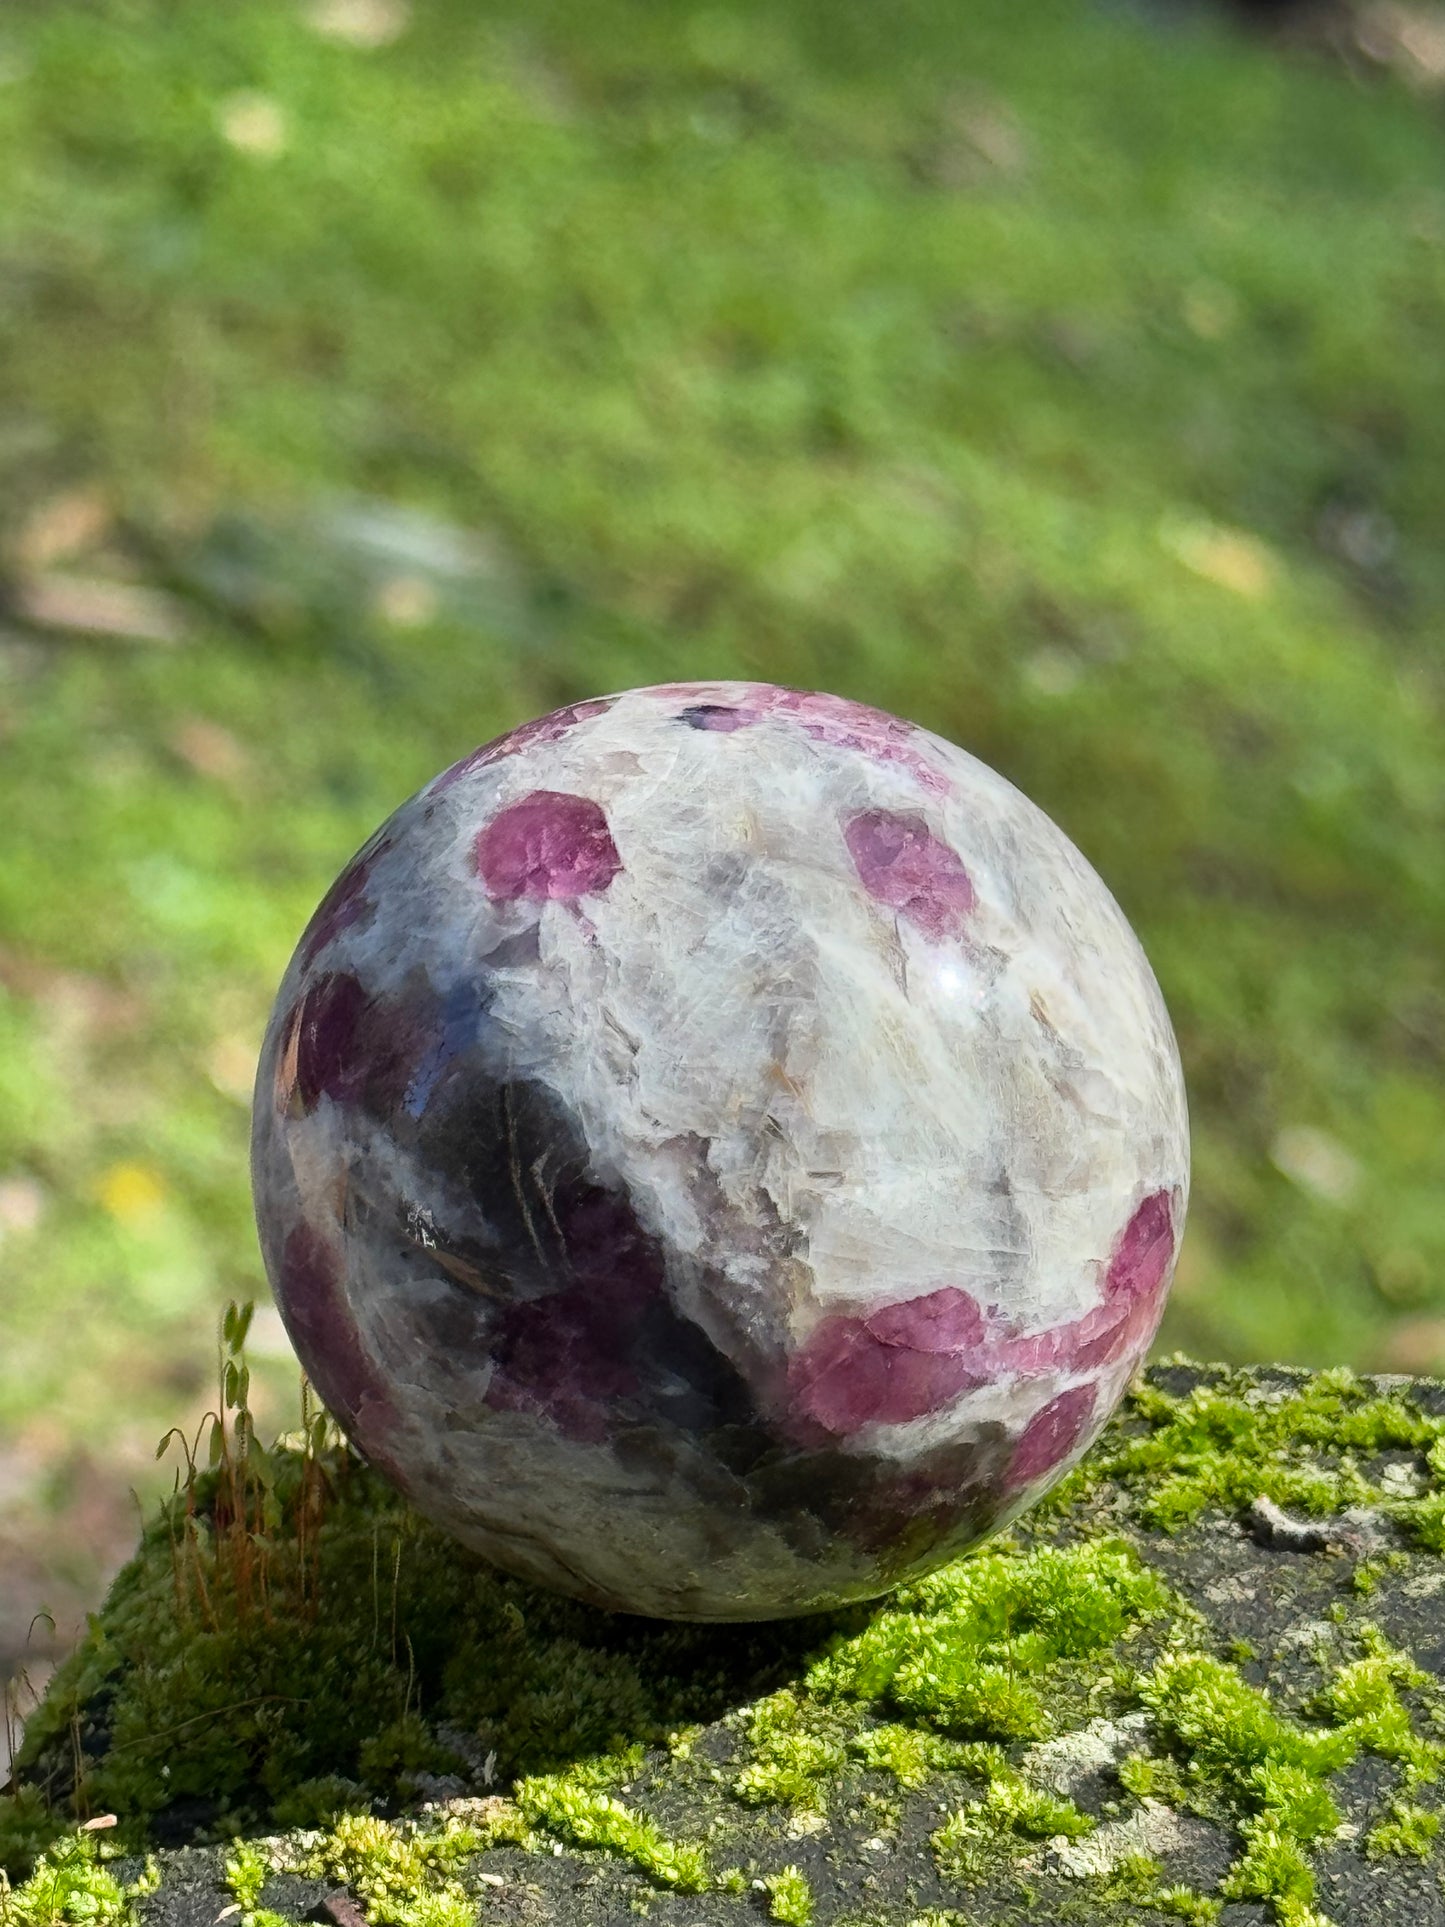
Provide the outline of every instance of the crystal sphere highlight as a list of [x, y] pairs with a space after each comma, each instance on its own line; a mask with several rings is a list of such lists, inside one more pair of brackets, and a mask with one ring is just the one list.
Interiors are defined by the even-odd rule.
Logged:
[[667, 685], [575, 704], [512, 731], [452, 766], [398, 810], [345, 869], [311, 921], [283, 981], [262, 1054], [252, 1130], [255, 1201], [265, 1261], [288, 1332], [320, 1395], [363, 1454], [445, 1529], [513, 1573], [618, 1610], [686, 1619], [769, 1619], [874, 1596], [968, 1548], [1035, 1501], [1080, 1456], [1115, 1406], [1153, 1337], [1172, 1272], [1188, 1195], [1188, 1121], [1174, 1036], [1148, 963], [1115, 901], [1070, 841], [1014, 787], [959, 748], [895, 717], [839, 698], [755, 684]]

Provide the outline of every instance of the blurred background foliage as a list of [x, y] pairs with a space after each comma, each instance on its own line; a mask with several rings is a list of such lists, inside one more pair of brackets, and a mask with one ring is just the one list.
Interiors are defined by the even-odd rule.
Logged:
[[[1163, 1344], [1210, 1356], [1428, 1369], [1445, 1363], [1442, 615], [1445, 611], [1445, 137], [1425, 14], [1407, 71], [1261, 44], [1204, 15], [1058, 0], [674, 0], [7, 0], [0, 24], [0, 1620], [86, 1596], [133, 1526], [116, 1494], [145, 1479], [158, 1432], [203, 1407], [225, 1298], [265, 1295], [246, 1196], [248, 1086], [271, 994], [303, 920], [346, 855], [412, 789], [479, 740], [567, 698], [653, 680], [738, 674], [842, 691], [916, 718], [998, 766], [1050, 812], [1101, 870], [1143, 936], [1176, 1018], [1193, 1100], [1197, 1163], [1191, 1225]], [[294, 1368], [263, 1310], [257, 1363], [276, 1424], [294, 1409]]]

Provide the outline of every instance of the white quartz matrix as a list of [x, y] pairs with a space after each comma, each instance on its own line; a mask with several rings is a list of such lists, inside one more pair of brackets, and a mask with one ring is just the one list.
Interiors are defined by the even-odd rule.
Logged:
[[690, 1619], [766, 1619], [875, 1595], [974, 1544], [1043, 1493], [1082, 1453], [1120, 1397], [1157, 1327], [1182, 1229], [1188, 1185], [1188, 1119], [1174, 1035], [1147, 960], [1106, 887], [1062, 833], [1010, 784], [954, 745], [892, 716], [836, 697], [743, 682], [660, 686], [575, 704], [513, 731], [456, 764], [398, 810], [343, 873], [313, 918], [284, 979], [264, 1047], [254, 1117], [254, 1186], [265, 1259], [286, 1324], [317, 1389], [360, 1450], [436, 1521], [506, 1569], [619, 1610]]

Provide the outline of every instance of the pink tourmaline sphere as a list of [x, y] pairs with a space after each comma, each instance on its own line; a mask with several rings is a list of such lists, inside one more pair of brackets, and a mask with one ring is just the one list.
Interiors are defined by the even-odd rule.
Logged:
[[504, 1568], [617, 1610], [692, 1619], [764, 1619], [876, 1595], [968, 1548], [1040, 1496], [1080, 1456], [1114, 1407], [1156, 1330], [1182, 1230], [1188, 1183], [1188, 1118], [1174, 1036], [1148, 963], [1108, 890], [1059, 830], [1007, 782], [958, 748], [893, 716], [828, 695], [726, 682], [657, 687], [575, 704], [515, 730], [454, 765], [398, 810], [349, 865], [317, 911], [286, 973], [264, 1046], [254, 1116], [254, 1188], [265, 1260], [288, 1331], [319, 1392], [360, 1450], [430, 1516]]

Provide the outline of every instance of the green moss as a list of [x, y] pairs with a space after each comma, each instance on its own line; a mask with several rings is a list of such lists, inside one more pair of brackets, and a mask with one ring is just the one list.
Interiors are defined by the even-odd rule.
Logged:
[[1363, 1745], [1387, 1758], [1403, 1760], [1421, 1774], [1434, 1778], [1438, 1772], [1438, 1752], [1415, 1734], [1412, 1719], [1396, 1688], [1394, 1670], [1388, 1662], [1372, 1655], [1340, 1668], [1321, 1698], [1320, 1705], [1336, 1717]]
[[371, 1812], [376, 1797], [358, 1781], [339, 1774], [324, 1774], [300, 1783], [279, 1793], [272, 1809], [271, 1820], [277, 1827], [315, 1830], [330, 1827], [342, 1814]]
[[860, 1635], [841, 1637], [807, 1675], [809, 1691], [825, 1700], [854, 1699], [904, 1711], [950, 1733], [996, 1739], [1038, 1738], [1052, 1729], [1043, 1689], [1060, 1678], [1070, 1662], [1096, 1657], [1167, 1609], [1168, 1591], [1128, 1548], [1118, 1543], [1098, 1542], [1073, 1548], [1039, 1548], [1021, 1558], [994, 1551], [955, 1564], [896, 1595], [896, 1603], [879, 1611]]
[[981, 1773], [990, 1783], [986, 1810], [967, 1823], [1019, 1832], [1051, 1813], [1050, 1835], [1070, 1831], [1079, 1816], [1041, 1794], [1033, 1797], [1017, 1777], [1005, 1778], [997, 1749], [968, 1742], [1037, 1738], [1053, 1730], [1045, 1696], [1057, 1710], [1079, 1696], [1070, 1682], [1082, 1661], [1097, 1661], [1170, 1609], [1168, 1589], [1121, 1543], [1100, 1542], [1063, 1549], [989, 1551], [935, 1573], [874, 1612], [860, 1632], [839, 1633], [806, 1671], [803, 1689], [785, 1688], [752, 1706], [745, 1723], [746, 1757], [731, 1786], [746, 1803], [824, 1810], [850, 1759], [893, 1774], [907, 1788], [945, 1770]]
[[1238, 1820], [1243, 1850], [1219, 1888], [1225, 1898], [1267, 1900], [1282, 1927], [1311, 1927], [1315, 1879], [1309, 1856], [1310, 1843], [1332, 1833], [1339, 1824], [1339, 1812], [1325, 1782], [1354, 1756], [1360, 1742], [1355, 1730], [1308, 1728], [1282, 1714], [1267, 1693], [1248, 1684], [1235, 1669], [1205, 1654], [1176, 1652], [1162, 1659], [1142, 1688], [1142, 1697], [1153, 1713], [1160, 1738], [1177, 1749], [1189, 1779], [1221, 1795]]
[[596, 1786], [580, 1783], [575, 1775], [529, 1777], [519, 1783], [516, 1795], [518, 1808], [529, 1822], [578, 1847], [602, 1850], [626, 1859], [658, 1884], [686, 1892], [702, 1891], [709, 1879], [707, 1856], [700, 1847], [672, 1842], [653, 1822]]
[[28, 1880], [14, 1888], [0, 1869], [0, 1923], [5, 1927], [133, 1927], [136, 1901], [154, 1889], [158, 1878], [153, 1861], [136, 1881], [122, 1885], [106, 1863], [114, 1852], [95, 1829], [83, 1829], [58, 1838], [36, 1862]]
[[45, 1788], [17, 1773], [11, 1783], [14, 1791], [0, 1796], [0, 1878], [10, 1871], [30, 1868], [41, 1854], [66, 1831], [66, 1821], [72, 1816], [57, 1817], [54, 1803]]
[[931, 1844], [942, 1873], [954, 1879], [977, 1878], [997, 1856], [1013, 1853], [1016, 1844], [1056, 1837], [1076, 1838], [1092, 1830], [1095, 1822], [1070, 1802], [1030, 1784], [998, 1747], [974, 1746], [969, 1766], [987, 1782], [983, 1796], [953, 1811], [932, 1835]]
[[1179, 1762], [1171, 1757], [1136, 1752], [1126, 1756], [1117, 1766], [1117, 1777], [1124, 1790], [1140, 1801], [1151, 1798], [1173, 1805], [1182, 1804], [1186, 1794], [1186, 1784]]
[[1220, 1785], [1240, 1784], [1262, 1766], [1280, 1764], [1298, 1766], [1315, 1775], [1335, 1772], [1354, 1756], [1355, 1740], [1349, 1733], [1302, 1727], [1281, 1714], [1265, 1691], [1248, 1684], [1234, 1667], [1203, 1653], [1174, 1653], [1164, 1657], [1142, 1685], [1141, 1696], [1153, 1714], [1160, 1737], [1177, 1747], [1192, 1778]]
[[1297, 1841], [1306, 1843], [1334, 1835], [1342, 1821], [1339, 1808], [1317, 1769], [1272, 1754], [1253, 1767], [1248, 1780], [1251, 1793], [1258, 1801], [1262, 1816], [1271, 1828]]
[[1436, 1534], [1437, 1494], [1418, 1500], [1397, 1499], [1369, 1470], [1371, 1460], [1387, 1452], [1434, 1453], [1445, 1435], [1445, 1420], [1430, 1417], [1403, 1398], [1376, 1395], [1350, 1371], [1335, 1369], [1279, 1393], [1266, 1392], [1246, 1374], [1228, 1375], [1178, 1398], [1153, 1385], [1137, 1390], [1129, 1406], [1134, 1425], [1108, 1443], [1050, 1502], [1062, 1511], [1104, 1480], [1117, 1480], [1133, 1493], [1141, 1522], [1175, 1532], [1209, 1510], [1240, 1511], [1262, 1497], [1306, 1514], [1323, 1515], [1357, 1504], [1379, 1505], [1401, 1520], [1423, 1546]]
[[241, 1927], [248, 1927], [260, 1905], [260, 1892], [272, 1874], [272, 1862], [247, 1840], [241, 1840], [232, 1854], [227, 1854], [223, 1868], [225, 1882], [241, 1906]]
[[1361, 1657], [1336, 1669], [1318, 1696], [1317, 1705], [1353, 1735], [1361, 1747], [1401, 1766], [1401, 1788], [1410, 1793], [1438, 1780], [1445, 1765], [1445, 1744], [1421, 1734], [1404, 1693], [1428, 1696], [1432, 1721], [1439, 1725], [1442, 1703], [1439, 1684], [1407, 1655], [1392, 1647], [1378, 1627], [1366, 1621], [1354, 1630], [1365, 1651]]
[[864, 1728], [850, 1740], [850, 1751], [866, 1766], [891, 1773], [902, 1788], [912, 1789], [924, 1784], [943, 1769], [966, 1768], [976, 1756], [977, 1749], [970, 1745], [949, 1740], [929, 1729], [895, 1722]]
[[434, 1827], [392, 1823], [372, 1815], [353, 1814], [340, 1817], [332, 1829], [308, 1849], [299, 1862], [299, 1871], [350, 1887], [363, 1902], [369, 1919], [380, 1927], [475, 1927], [475, 1905], [455, 1876], [461, 1865], [481, 1848], [488, 1835], [473, 1826], [449, 1819]]
[[[652, 1821], [606, 1790], [641, 1768], [640, 1746], [619, 1754], [583, 1761], [564, 1774], [528, 1776], [517, 1782], [511, 1802], [496, 1802], [482, 1825], [449, 1815], [437, 1825], [393, 1824], [369, 1814], [344, 1815], [304, 1857], [301, 1869], [347, 1883], [367, 1900], [370, 1917], [386, 1927], [424, 1927], [405, 1911], [418, 1896], [426, 1902], [429, 1922], [443, 1921], [468, 1903], [454, 1877], [459, 1867], [485, 1847], [506, 1844], [536, 1846], [539, 1835], [624, 1859], [660, 1886], [695, 1893], [711, 1883], [704, 1850], [671, 1842]], [[255, 1886], [254, 1869], [247, 1867], [244, 1877]]]
[[784, 1927], [813, 1927], [815, 1908], [811, 1885], [805, 1875], [795, 1866], [791, 1865], [763, 1877], [763, 1886], [768, 1896], [770, 1918]]
[[1034, 1838], [1078, 1837], [1092, 1830], [1095, 1823], [1069, 1800], [1061, 1799], [1028, 1784], [1021, 1776], [1000, 1772], [992, 1780], [977, 1810], [981, 1823], [991, 1830], [1018, 1833]]
[[952, 1812], [932, 1835], [930, 1843], [941, 1870], [946, 1876], [960, 1882], [974, 1877], [983, 1867], [985, 1846], [994, 1847], [996, 1843], [984, 1841], [976, 1821], [965, 1808]]
[[1311, 1927], [1315, 1918], [1312, 1908], [1316, 1884], [1309, 1858], [1301, 1843], [1262, 1817], [1245, 1823], [1243, 1834], [1245, 1850], [1226, 1875], [1219, 1891], [1227, 1899], [1267, 1901], [1282, 1927]]
[[[1282, 1714], [1266, 1691], [1248, 1685], [1230, 1665], [1205, 1654], [1174, 1653], [1163, 1658], [1144, 1685], [1142, 1696], [1154, 1715], [1159, 1738], [1176, 1748], [1186, 1780], [1220, 1793], [1238, 1817], [1243, 1850], [1219, 1890], [1226, 1898], [1267, 1900], [1282, 1927], [1311, 1927], [1315, 1889], [1310, 1847], [1336, 1834], [1342, 1818], [1327, 1781], [1362, 1749], [1401, 1764], [1406, 1787], [1437, 1779], [1445, 1749], [1420, 1735], [1401, 1692], [1434, 1689], [1434, 1682], [1407, 1656], [1390, 1647], [1378, 1629], [1367, 1622], [1354, 1630], [1364, 1654], [1336, 1668], [1312, 1704], [1333, 1726], [1308, 1727]], [[1371, 1853], [1427, 1851], [1438, 1827], [1438, 1816], [1397, 1799], [1366, 1845]], [[1148, 1770], [1125, 1763], [1120, 1778], [1141, 1794], [1149, 1782]]]
[[1187, 1923], [1189, 1927], [1212, 1927], [1222, 1914], [1223, 1902], [1216, 1897], [1200, 1895], [1183, 1886], [1175, 1885], [1155, 1891], [1151, 1898], [1151, 1905], [1158, 1911]]
[[1123, 1903], [1126, 1908], [1152, 1906], [1159, 1892], [1164, 1870], [1160, 1861], [1144, 1853], [1127, 1854], [1098, 1884], [1095, 1890], [1101, 1902]]
[[1369, 1858], [1378, 1859], [1393, 1856], [1428, 1859], [1440, 1833], [1441, 1821], [1439, 1813], [1414, 1802], [1397, 1799], [1391, 1802], [1387, 1815], [1371, 1829], [1366, 1837], [1365, 1850]]
[[839, 1719], [791, 1689], [783, 1689], [752, 1707], [746, 1734], [751, 1757], [732, 1783], [736, 1797], [751, 1804], [784, 1804], [810, 1808], [826, 1804], [826, 1786], [838, 1776], [847, 1756], [847, 1729]]
[[[1422, 1549], [1445, 1555], [1445, 1492], [1435, 1491], [1426, 1494], [1418, 1499], [1398, 1502], [1394, 1508], [1396, 1514], [1409, 1528], [1415, 1541]], [[1439, 1478], [1438, 1463], [1432, 1458], [1432, 1464]]]

